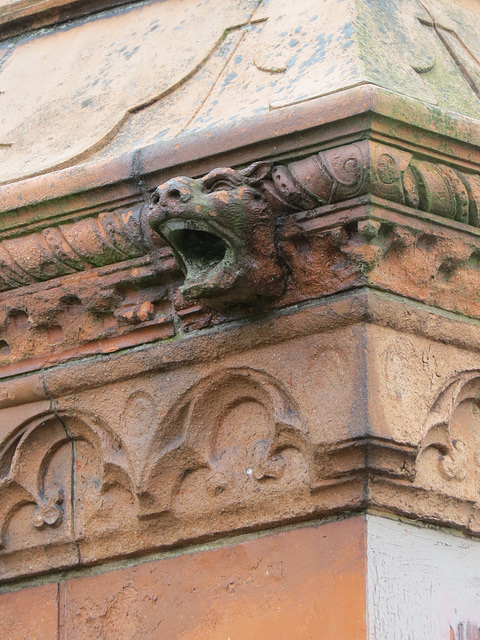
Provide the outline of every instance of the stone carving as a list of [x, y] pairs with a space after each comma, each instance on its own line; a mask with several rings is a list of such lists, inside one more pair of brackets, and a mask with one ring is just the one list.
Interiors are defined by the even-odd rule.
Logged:
[[198, 480], [197, 490], [203, 491], [212, 498], [223, 495], [222, 502], [226, 504], [247, 498], [250, 493], [256, 496], [256, 487], [277, 482], [287, 475], [289, 465], [305, 466], [305, 484], [310, 486], [311, 459], [308, 444], [308, 430], [293, 401], [274, 379], [262, 372], [245, 367], [221, 370], [201, 380], [180, 397], [155, 430], [147, 454], [143, 457], [137, 486], [140, 515], [146, 517], [172, 509], [174, 502], [186, 487]]
[[[370, 194], [419, 210], [475, 226], [480, 226], [480, 175], [458, 171], [449, 166], [417, 159], [411, 153], [372, 143], [365, 142], [331, 149], [285, 165], [263, 162], [255, 163], [245, 170], [215, 169], [201, 179], [177, 178], [158, 188], [153, 194], [148, 216], [151, 227], [169, 243], [180, 266], [187, 276], [182, 293], [187, 300], [203, 298], [218, 306], [226, 302], [255, 302], [262, 298], [275, 298], [281, 294], [290, 266], [281, 248], [283, 216]], [[154, 250], [154, 241], [144, 221], [141, 204], [128, 211], [107, 212], [80, 221], [47, 228], [40, 232], [5, 240], [0, 243], [0, 292], [78, 272], [143, 256]], [[177, 201], [171, 194], [177, 190], [183, 194]]]
[[[330, 150], [286, 165], [258, 163], [243, 171], [214, 171], [208, 175], [218, 181], [212, 192], [209, 180], [184, 179], [198, 190], [188, 203], [178, 203], [166, 213], [158, 203], [141, 210], [139, 204], [130, 211], [105, 212], [95, 217], [0, 242], [0, 290], [16, 287], [18, 291], [0, 295], [0, 366], [4, 375], [37, 368], [39, 356], [47, 364], [174, 336], [176, 326], [188, 332], [217, 324], [246, 310], [237, 306], [278, 308], [327, 295], [355, 286], [370, 286], [408, 295], [426, 303], [478, 317], [479, 259], [478, 234], [437, 227], [442, 218], [418, 222], [420, 208], [454, 223], [477, 225], [480, 199], [480, 177], [416, 158], [410, 153], [367, 141]], [[189, 274], [183, 287], [185, 301], [177, 289], [182, 277], [170, 251], [148, 224], [148, 217], [154, 229], [162, 233], [162, 224], [182, 226], [183, 232], [174, 232], [176, 240], [188, 239], [175, 255]], [[201, 214], [192, 205], [200, 192], [205, 209]], [[20, 287], [58, 277], [57, 282], [32, 286], [26, 291]], [[207, 204], [216, 202], [222, 214], [214, 217]], [[236, 176], [237, 186], [226, 187], [223, 178]], [[193, 238], [214, 241], [206, 247], [200, 243], [187, 244]], [[120, 261], [116, 267], [103, 268], [99, 273], [92, 268]], [[227, 193], [235, 204], [237, 213], [224, 202]], [[372, 199], [371, 217], [363, 206]], [[82, 277], [69, 276], [82, 269], [88, 272]], [[232, 220], [241, 220], [240, 226], [231, 230]], [[234, 199], [241, 192], [246, 200]], [[77, 331], [81, 315], [82, 332]], [[195, 255], [179, 256], [193, 250]]]
[[[118, 483], [129, 488], [131, 475], [129, 464], [117, 438], [111, 434], [107, 427], [96, 418], [77, 417], [48, 412], [29, 420], [15, 429], [0, 445], [0, 549], [8, 545], [8, 531], [11, 520], [23, 507], [33, 505], [34, 509], [31, 515], [31, 523], [36, 530], [59, 527], [66, 518], [71, 519], [74, 499], [73, 476], [77, 473], [73, 448], [76, 442], [85, 441], [92, 444], [96, 452], [101, 453], [103, 464], [100, 491], [105, 490], [112, 484]], [[29, 532], [25, 529], [25, 535], [29, 540]]]
[[275, 238], [276, 226], [274, 213], [268, 199], [269, 191], [257, 188], [271, 172], [271, 164], [258, 163], [241, 172], [230, 169], [215, 169], [200, 180], [184, 177], [171, 180], [156, 190], [152, 196], [149, 223], [170, 245], [178, 263], [185, 275], [185, 282], [181, 290], [183, 297], [188, 300], [204, 298], [215, 304], [219, 302], [253, 302], [258, 296], [271, 297], [278, 296], [282, 289], [282, 273], [277, 252]]
[[181, 292], [186, 300], [206, 299], [211, 306], [220, 307], [226, 303], [252, 303], [260, 299], [277, 297], [292, 267], [286, 254], [282, 252], [283, 217], [296, 211], [309, 210], [371, 193], [376, 196], [446, 218], [478, 226], [480, 201], [480, 177], [459, 172], [448, 166], [415, 159], [411, 153], [394, 150], [382, 145], [362, 143], [329, 150], [283, 166], [257, 162], [241, 172], [230, 169], [216, 169], [197, 181], [186, 177], [175, 178], [157, 188], [151, 199], [149, 222], [154, 231], [161, 235], [170, 246], [178, 263], [186, 277]]
[[378, 154], [376, 161], [373, 165], [372, 182], [372, 192], [381, 197], [404, 204], [412, 208], [475, 226], [479, 226], [480, 188], [480, 180], [478, 176], [457, 171], [449, 166], [416, 159], [404, 152], [385, 152], [380, 146], [373, 150]]
[[416, 466], [416, 484], [475, 501], [480, 498], [480, 480], [476, 467], [475, 454], [480, 451], [480, 415], [478, 394], [480, 390], [480, 371], [469, 371], [459, 375], [440, 393], [433, 406], [427, 419], [425, 435], [422, 440]]
[[272, 169], [272, 177], [274, 192], [283, 196], [283, 203], [288, 209], [303, 210], [312, 209], [327, 204], [331, 204], [361, 195], [368, 192], [368, 174], [369, 158], [368, 145], [362, 144], [352, 144], [319, 153], [302, 160], [290, 163], [286, 166], [278, 165]]
[[78, 222], [47, 228], [40, 232], [26, 236], [3, 241], [0, 245], [0, 291], [54, 278], [90, 268], [114, 263], [140, 256], [145, 255], [151, 247], [141, 229], [141, 207], [137, 207], [127, 212], [105, 212], [94, 218], [89, 218]]
[[278, 165], [272, 168], [272, 178], [276, 192], [281, 192], [285, 209], [306, 210], [343, 201], [369, 193], [409, 207], [476, 226], [480, 224], [479, 212], [480, 206], [480, 176], [461, 172], [446, 165], [416, 159], [412, 153], [373, 143], [359, 143], [326, 151], [283, 166]]
[[[130, 380], [115, 389], [113, 396], [125, 398], [121, 407], [103, 397], [97, 410], [109, 412], [110, 425], [97, 415], [61, 409], [72, 402], [80, 407], [81, 395], [56, 401], [57, 412], [48, 410], [11, 428], [0, 444], [0, 536], [2, 558], [33, 547], [78, 544], [83, 548], [102, 546], [108, 521], [108, 538], [119, 543], [119, 553], [130, 552], [144, 538], [146, 548], [161, 547], [179, 539], [194, 539], [201, 531], [226, 530], [233, 531], [245, 513], [241, 526], [256, 526], [272, 503], [285, 521], [299, 513], [323, 513], [343, 499], [354, 509], [365, 505], [360, 488], [370, 482], [373, 489], [397, 487], [407, 495], [429, 488], [432, 499], [454, 498], [472, 512], [470, 530], [479, 530], [478, 492], [480, 481], [474, 454], [480, 443], [478, 399], [480, 387], [480, 370], [460, 374], [442, 390], [429, 413], [424, 437], [419, 445], [405, 444], [386, 437], [365, 435], [334, 441], [322, 441], [322, 428], [311, 434], [300, 409], [285, 387], [268, 373], [247, 367], [218, 368], [182, 393], [173, 404], [166, 407], [152, 389], [163, 389], [151, 380]], [[125, 531], [132, 532], [132, 546], [125, 545]], [[377, 495], [369, 504], [381, 506], [384, 497]], [[90, 394], [87, 404], [96, 396]]]
[[[43, 544], [36, 537], [46, 528], [49, 532], [48, 543], [75, 539], [83, 533], [87, 520], [91, 523], [100, 516], [102, 497], [118, 486], [129, 494], [133, 512], [123, 499], [121, 517], [131, 519], [134, 514], [142, 519], [178, 510], [176, 504], [193, 483], [195, 496], [207, 503], [222, 495], [222, 506], [251, 498], [258, 499], [258, 486], [268, 493], [278, 484], [300, 485], [308, 495], [312, 487], [313, 459], [308, 440], [308, 430], [293, 401], [274, 379], [262, 372], [245, 367], [218, 371], [199, 382], [183, 394], [160, 421], [154, 397], [143, 391], [135, 391], [127, 398], [122, 415], [123, 428], [128, 435], [129, 451], [106, 423], [97, 416], [63, 411], [42, 413], [13, 428], [0, 444], [0, 550]], [[98, 483], [89, 459], [100, 459], [101, 466]], [[9, 533], [12, 521], [20, 516], [22, 524], [15, 527], [15, 536]], [[90, 452], [82, 456], [80, 450], [83, 443], [90, 445]], [[94, 497], [85, 498], [84, 491], [94, 492]], [[87, 476], [80, 478], [83, 467]]]
[[396, 442], [394, 440], [370, 435], [354, 438], [317, 447], [315, 454], [315, 466], [316, 482], [311, 489], [321, 489], [325, 482], [334, 479], [338, 479], [356, 474], [378, 476], [384, 476], [404, 480], [413, 481], [415, 474], [415, 461], [418, 451], [417, 447]]

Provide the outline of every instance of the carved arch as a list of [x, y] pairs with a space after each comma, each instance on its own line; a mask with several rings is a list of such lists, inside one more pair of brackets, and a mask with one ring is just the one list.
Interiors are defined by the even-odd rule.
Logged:
[[246, 367], [219, 370], [195, 384], [178, 399], [158, 426], [152, 441], [151, 452], [144, 466], [145, 472], [139, 484], [144, 488], [139, 497], [141, 515], [147, 517], [170, 509], [185, 480], [200, 470], [203, 474], [205, 493], [211, 498], [223, 493], [226, 500], [239, 489], [238, 484], [266, 485], [280, 481], [288, 465], [286, 451], [295, 451], [310, 469], [308, 429], [294, 401], [278, 381], [266, 373]]
[[[130, 464], [119, 440], [110, 430], [107, 425], [96, 416], [65, 411], [59, 412], [47, 411], [30, 418], [17, 426], [0, 444], [0, 549], [6, 546], [7, 534], [11, 520], [21, 508], [31, 504], [35, 507], [31, 520], [33, 527], [39, 530], [60, 527], [66, 512], [72, 513], [74, 498], [71, 484], [68, 489], [56, 480], [68, 478], [76, 473], [73, 449], [75, 443], [84, 442], [90, 443], [101, 461], [101, 473], [99, 491], [105, 491], [114, 484], [120, 484], [130, 491]], [[63, 476], [56, 470], [52, 469], [55, 456], [62, 448], [72, 446], [71, 467]], [[75, 537], [75, 531], [64, 532], [67, 537]]]

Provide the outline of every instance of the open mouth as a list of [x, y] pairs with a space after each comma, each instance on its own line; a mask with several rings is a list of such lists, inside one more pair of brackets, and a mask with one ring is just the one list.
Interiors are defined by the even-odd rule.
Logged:
[[222, 272], [233, 260], [233, 250], [230, 243], [220, 235], [212, 231], [209, 225], [198, 224], [187, 220], [168, 220], [159, 231], [171, 248], [177, 261], [185, 276], [185, 282], [181, 290], [183, 296], [187, 299], [204, 295], [211, 294], [218, 287]]
[[187, 273], [190, 270], [198, 272], [206, 271], [216, 266], [224, 259], [227, 249], [227, 244], [222, 238], [210, 232], [200, 230], [188, 229], [174, 231], [169, 235], [168, 240], [171, 245], [180, 256], [186, 268]]

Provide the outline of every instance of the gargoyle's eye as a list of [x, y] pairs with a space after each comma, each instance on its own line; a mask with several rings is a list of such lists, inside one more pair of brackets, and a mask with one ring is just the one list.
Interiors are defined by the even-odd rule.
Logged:
[[232, 183], [224, 179], [213, 181], [209, 183], [205, 184], [206, 190], [210, 193], [217, 191], [227, 190], [231, 190], [235, 187]]

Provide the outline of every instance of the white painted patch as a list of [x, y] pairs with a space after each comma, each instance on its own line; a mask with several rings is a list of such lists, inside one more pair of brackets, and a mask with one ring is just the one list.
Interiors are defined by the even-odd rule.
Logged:
[[370, 640], [480, 640], [480, 540], [468, 540], [444, 531], [434, 530], [376, 516], [367, 516], [367, 615]]

